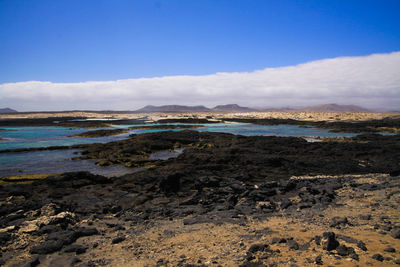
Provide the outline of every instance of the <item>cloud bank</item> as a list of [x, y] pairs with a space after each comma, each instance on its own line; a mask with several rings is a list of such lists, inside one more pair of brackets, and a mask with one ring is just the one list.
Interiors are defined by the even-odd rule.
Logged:
[[129, 79], [112, 81], [91, 81], [75, 83], [57, 83], [38, 81], [32, 81], [0, 84], [0, 107], [10, 107], [21, 111], [89, 109], [102, 110], [110, 109], [119, 110], [134, 110], [148, 104], [157, 105], [175, 104], [192, 105], [205, 105], [211, 107], [218, 104], [236, 103], [244, 106], [261, 107], [302, 106], [327, 103], [350, 104], [357, 104], [368, 108], [393, 109], [400, 109], [400, 51], [386, 54], [376, 54], [358, 57], [341, 57], [314, 61], [293, 66], [274, 68], [268, 68], [251, 72], [229, 73], [218, 73], [210, 75], [196, 76], [172, 76], [148, 78]]

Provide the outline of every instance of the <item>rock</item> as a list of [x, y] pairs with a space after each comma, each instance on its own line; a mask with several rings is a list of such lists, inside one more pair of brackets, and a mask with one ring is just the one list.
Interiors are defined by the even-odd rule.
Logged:
[[288, 199], [283, 199], [281, 202], [280, 207], [281, 209], [285, 209], [291, 206], [292, 204], [292, 202]]
[[269, 248], [269, 245], [267, 244], [253, 244], [253, 246], [252, 244], [248, 250], [248, 252], [253, 253], [255, 253], [259, 251], [264, 251]]
[[339, 245], [336, 249], [337, 253], [341, 256], [348, 256], [355, 253], [354, 249], [352, 247], [348, 247], [342, 244], [343, 245]]
[[325, 251], [326, 250], [330, 251], [335, 249], [339, 246], [339, 242], [336, 240], [335, 233], [333, 232], [324, 232], [323, 235], [323, 237], [321, 241], [322, 247]]
[[71, 252], [75, 252], [76, 254], [80, 254], [85, 253], [88, 248], [87, 246], [78, 245], [76, 244], [72, 244], [74, 245], [67, 246], [64, 250], [64, 252], [68, 252], [67, 253]]
[[357, 247], [364, 251], [367, 251], [368, 250], [364, 242], [360, 240], [357, 244]]
[[393, 177], [396, 176], [400, 176], [400, 169], [395, 169], [397, 170], [393, 170], [388, 174]]
[[242, 263], [242, 264], [238, 266], [241, 267], [266, 267], [266, 265], [265, 265], [261, 262], [244, 262], [246, 263]]
[[314, 259], [315, 264], [319, 265], [323, 265], [322, 256], [323, 255], [318, 255], [315, 259], [315, 261]]
[[357, 253], [353, 252], [355, 253], [351, 253], [350, 256], [350, 258], [355, 259], [353, 260], [359, 261], [359, 257]]
[[294, 240], [291, 239], [287, 241], [287, 244], [290, 249], [297, 250], [299, 249], [299, 244]]
[[38, 246], [32, 248], [30, 251], [31, 254], [48, 254], [61, 250], [62, 247], [64, 243], [62, 240], [48, 240], [46, 241], [45, 241]]
[[321, 244], [322, 237], [318, 235], [314, 237], [313, 240], [315, 241], [316, 245], [320, 246]]
[[338, 239], [340, 239], [348, 243], [357, 244], [358, 242], [358, 240], [349, 236], [337, 234], [336, 237]]
[[0, 232], [0, 245], [5, 245], [7, 242], [8, 241], [11, 239], [11, 234], [7, 232]]
[[180, 189], [180, 180], [181, 174], [177, 173], [175, 174], [169, 175], [169, 176], [161, 180], [159, 184], [159, 188], [164, 192], [168, 194], [169, 193], [175, 193], [179, 191]]
[[120, 243], [126, 239], [124, 236], [119, 236], [117, 237], [112, 240], [112, 244], [115, 244]]
[[60, 231], [51, 233], [47, 236], [47, 240], [52, 240], [61, 241], [62, 243], [62, 245], [67, 245], [71, 244], [76, 241], [76, 240], [78, 237], [76, 234], [76, 232], [71, 230], [62, 230], [64, 231]]
[[77, 227], [79, 228], [75, 228], [74, 230], [77, 237], [77, 238], [81, 237], [86, 236], [98, 235], [99, 233], [97, 229], [95, 228]]
[[49, 203], [51, 204], [44, 205], [40, 210], [40, 215], [43, 216], [53, 216], [57, 214], [60, 210], [60, 207], [58, 206], [54, 203]]
[[400, 228], [396, 228], [391, 231], [391, 235], [393, 238], [400, 239]]
[[250, 193], [248, 197], [253, 200], [256, 201], [265, 201], [269, 199], [269, 197], [276, 195], [276, 190], [274, 189], [270, 189], [268, 190], [254, 190], [251, 192]]
[[55, 225], [45, 225], [42, 227], [34, 233], [34, 234], [39, 236], [44, 234], [48, 234], [54, 232], [62, 230], [57, 226]]
[[[35, 255], [32, 259], [24, 262], [20, 262], [17, 264], [10, 265], [13, 267], [35, 267], [39, 265], [40, 264], [40, 260], [38, 255]], [[3, 265], [0, 260], [0, 266], [2, 266]]]
[[392, 247], [388, 247], [383, 250], [386, 252], [388, 252], [392, 253], [397, 252], [395, 251], [397, 250]]
[[285, 238], [280, 238], [278, 243], [287, 243], [287, 239]]
[[365, 220], [370, 220], [371, 219], [371, 215], [369, 214], [364, 214], [366, 215], [363, 214], [359, 216], [360, 219]]
[[375, 254], [371, 257], [374, 259], [378, 261], [381, 261], [381, 263], [384, 259], [382, 255], [380, 254]]
[[338, 217], [334, 217], [331, 222], [330, 227], [337, 227], [341, 225], [343, 226], [347, 225], [351, 225], [348, 220], [347, 217], [342, 217], [344, 218]]
[[395, 261], [394, 259], [394, 263], [398, 265], [400, 265], [400, 259], [396, 259]]
[[270, 244], [275, 244], [279, 242], [280, 240], [280, 238], [278, 237], [272, 237], [269, 241]]

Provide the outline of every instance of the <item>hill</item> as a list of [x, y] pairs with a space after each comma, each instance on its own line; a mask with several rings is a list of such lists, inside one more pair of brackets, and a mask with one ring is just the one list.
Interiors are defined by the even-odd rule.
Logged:
[[147, 112], [145, 113], [154, 112], [209, 112], [210, 110], [211, 109], [204, 107], [206, 106], [194, 106], [174, 105], [168, 105], [158, 106], [148, 105], [138, 110], [135, 111], [138, 112]]
[[371, 112], [371, 110], [366, 109], [359, 106], [353, 105], [348, 105], [328, 104], [323, 104], [321, 105], [317, 105], [304, 108], [296, 110], [296, 111], [313, 112]]
[[213, 110], [210, 111], [215, 112], [251, 112], [256, 111], [258, 110], [246, 107], [243, 107], [236, 104], [228, 104], [226, 105], [219, 105], [211, 109]]
[[15, 110], [10, 108], [0, 108], [0, 114], [12, 113], [16, 113], [19, 112]]

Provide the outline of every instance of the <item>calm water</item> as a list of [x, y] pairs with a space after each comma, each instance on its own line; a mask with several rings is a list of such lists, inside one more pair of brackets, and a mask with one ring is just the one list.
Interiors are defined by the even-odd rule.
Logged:
[[96, 166], [94, 160], [83, 160], [77, 161], [70, 159], [77, 155], [73, 153], [79, 150], [56, 150], [54, 151], [41, 151], [18, 153], [0, 153], [0, 177], [12, 175], [48, 173], [57, 173], [77, 171], [90, 171], [91, 173], [98, 174], [109, 177], [121, 175], [133, 172], [135, 169], [128, 168], [117, 165], [102, 167]]
[[[31, 173], [55, 173], [84, 170], [107, 176], [113, 176], [132, 172], [135, 170], [119, 166], [99, 167], [94, 164], [94, 161], [76, 161], [70, 160], [74, 155], [75, 150], [58, 150], [54, 151], [42, 151], [18, 153], [0, 153], [0, 177], [2, 176]], [[80, 128], [44, 127], [0, 127], [0, 129], [5, 129], [8, 131], [0, 131], [0, 138], [5, 138], [5, 141], [0, 141], [0, 150], [8, 149], [59, 146], [66, 146], [78, 144], [103, 143], [126, 138], [131, 134], [136, 134], [167, 131], [164, 129], [143, 129], [131, 130], [127, 133], [115, 136], [94, 138], [69, 137], [89, 130]], [[304, 128], [293, 125], [275, 125], [271, 126], [242, 123], [220, 123], [216, 124], [202, 124], [202, 128], [195, 128], [192, 130], [215, 132], [222, 132], [250, 136], [259, 135], [268, 136], [277, 135], [275, 136], [334, 137], [350, 137], [357, 134], [341, 133], [330, 133], [327, 129]], [[178, 156], [171, 152], [159, 152], [152, 155], [152, 158], [166, 159], [172, 156]], [[145, 125], [118, 125], [119, 128], [125, 128]], [[181, 131], [184, 129], [172, 129], [168, 131]], [[171, 123], [166, 125], [179, 125], [179, 123]], [[158, 125], [160, 124], [148, 124], [145, 126]]]
[[295, 125], [260, 125], [244, 123], [220, 123], [218, 124], [210, 124], [205, 127], [197, 129], [200, 131], [219, 132], [231, 133], [239, 135], [252, 136], [260, 135], [265, 136], [283, 136], [287, 137], [291, 136], [296, 137], [350, 137], [355, 136], [358, 134], [346, 133], [330, 133], [328, 129], [307, 128], [303, 128], [299, 126]]
[[5, 129], [6, 131], [0, 131], [0, 138], [7, 139], [4, 141], [0, 141], [0, 150], [8, 149], [25, 148], [47, 147], [52, 146], [68, 146], [78, 144], [87, 144], [99, 142], [108, 142], [125, 138], [130, 134], [125, 134], [117, 136], [95, 138], [69, 137], [84, 132], [89, 131], [88, 129], [76, 128], [48, 127], [0, 127], [0, 129]]

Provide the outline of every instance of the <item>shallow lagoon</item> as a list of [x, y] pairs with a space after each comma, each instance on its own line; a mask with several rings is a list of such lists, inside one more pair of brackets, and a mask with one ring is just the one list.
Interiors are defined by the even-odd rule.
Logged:
[[[0, 131], [0, 138], [7, 139], [0, 142], [0, 150], [22, 148], [31, 148], [55, 146], [67, 146], [79, 144], [102, 143], [118, 140], [126, 138], [131, 134], [138, 134], [154, 132], [169, 131], [181, 131], [184, 129], [145, 129], [131, 130], [127, 133], [114, 136], [92, 138], [80, 137], [69, 137], [89, 130], [90, 129], [76, 128], [48, 127], [0, 127], [7, 131]], [[222, 132], [250, 136], [258, 135], [269, 136], [297, 136], [314, 137], [318, 136], [325, 137], [351, 137], [357, 135], [349, 133], [332, 133], [327, 129], [305, 128], [295, 125], [260, 125], [244, 123], [218, 123], [216, 124], [201, 124], [199, 128], [193, 128], [193, 130], [215, 132]], [[118, 125], [119, 128], [122, 128], [158, 125], [160, 124], [149, 124], [145, 125]], [[175, 123], [173, 124], [162, 124], [160, 125], [185, 125], [183, 124]], [[184, 124], [186, 125], [192, 125], [194, 124]]]
[[[15, 153], [0, 153], [0, 177], [10, 175], [38, 173], [58, 173], [72, 171], [88, 171], [106, 176], [112, 176], [125, 174], [136, 170], [120, 166], [116, 166], [100, 167], [95, 165], [95, 161], [76, 161], [70, 160], [78, 150], [68, 150], [42, 151]], [[0, 127], [5, 130], [0, 132], [0, 138], [5, 138], [5, 141], [0, 141], [0, 150], [20, 148], [31, 148], [55, 146], [67, 146], [79, 144], [103, 143], [127, 138], [131, 134], [138, 134], [154, 132], [171, 131], [181, 131], [184, 129], [133, 129], [126, 133], [120, 135], [94, 138], [76, 137], [69, 137], [92, 129], [74, 128], [50, 127]], [[330, 133], [328, 129], [305, 128], [295, 125], [260, 125], [244, 123], [217, 123], [215, 124], [201, 124], [199, 128], [193, 128], [192, 130], [215, 132], [222, 132], [250, 136], [258, 135], [269, 136], [292, 136], [315, 137], [319, 136], [324, 137], [351, 137], [358, 134], [344, 133]], [[115, 127], [122, 128], [158, 125], [160, 124], [144, 124], [139, 125], [115, 125]], [[165, 155], [154, 155], [162, 159], [167, 158], [171, 155]], [[164, 125], [184, 125], [180, 123], [161, 124]]]
[[19, 153], [0, 153], [0, 177], [24, 174], [57, 173], [80, 171], [88, 171], [94, 174], [98, 174], [109, 177], [122, 175], [133, 172], [133, 169], [127, 168], [122, 166], [116, 165], [104, 167], [100, 167], [96, 165], [94, 160], [71, 160], [72, 157], [77, 156], [73, 153], [80, 151], [69, 149], [67, 150], [39, 151]]

